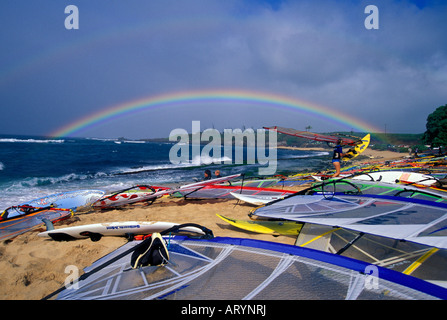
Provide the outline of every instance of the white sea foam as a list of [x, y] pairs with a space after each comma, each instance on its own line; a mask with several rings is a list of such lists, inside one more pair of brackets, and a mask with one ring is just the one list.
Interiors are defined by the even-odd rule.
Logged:
[[20, 181], [16, 181], [10, 186], [5, 190], [15, 190], [23, 188], [29, 188], [62, 184], [64, 183], [76, 181], [86, 180], [99, 178], [107, 176], [107, 174], [102, 172], [97, 172], [99, 173], [89, 175], [85, 174], [77, 174], [73, 173], [65, 175], [58, 177], [34, 177], [26, 178]]
[[123, 140], [125, 141], [118, 140], [114, 140], [116, 141], [112, 141], [117, 144], [128, 143], [140, 144], [144, 144], [146, 143], [145, 141], [129, 140]]
[[139, 144], [137, 143], [143, 144], [147, 142], [143, 140], [125, 140], [114, 138], [85, 138], [88, 140], [100, 141], [107, 142], [114, 142], [118, 144], [125, 143], [134, 143]]
[[4, 169], [4, 165], [1, 161], [0, 163], [0, 170], [3, 170]]
[[157, 165], [143, 166], [135, 168], [127, 169], [129, 168], [123, 169], [118, 169], [116, 173], [135, 173], [147, 171], [166, 170], [179, 168], [183, 168], [193, 166], [189, 164], [180, 164], [176, 165], [170, 164], [163, 164], [161, 165]]
[[117, 173], [135, 173], [147, 171], [166, 170], [173, 169], [177, 169], [202, 166], [202, 165], [219, 164], [223, 163], [225, 161], [231, 161], [231, 159], [227, 157], [214, 158], [207, 156], [197, 156], [192, 160], [188, 162], [177, 164], [171, 164], [171, 163], [156, 165], [142, 166], [137, 168], [125, 169], [119, 169]]
[[227, 157], [221, 157], [217, 158], [211, 157], [204, 155], [206, 156], [201, 155], [203, 156], [196, 156], [191, 162], [191, 164], [196, 166], [203, 165], [216, 164], [220, 164], [226, 161], [231, 162], [232, 160], [231, 158]]
[[31, 177], [18, 180], [4, 186], [0, 190], [0, 212], [10, 206], [27, 202], [31, 200], [55, 193], [71, 191], [83, 189], [99, 189], [100, 183], [104, 184], [104, 180], [100, 179], [103, 177], [107, 177], [108, 175], [99, 171], [98, 173], [89, 175], [69, 174], [58, 177]]
[[301, 155], [297, 155], [287, 156], [290, 158], [308, 158], [322, 156], [329, 155], [330, 153], [328, 152], [323, 151], [319, 152], [312, 153]]
[[63, 143], [66, 141], [62, 139], [51, 139], [47, 140], [33, 139], [25, 139], [7, 138], [2, 138], [1, 140], [0, 138], [0, 142], [9, 143]]
[[102, 141], [108, 142], [109, 141], [115, 141], [118, 139], [114, 138], [86, 138], [87, 140]]

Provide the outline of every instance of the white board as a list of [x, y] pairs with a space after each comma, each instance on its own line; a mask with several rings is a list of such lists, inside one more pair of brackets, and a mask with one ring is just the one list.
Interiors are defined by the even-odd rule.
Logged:
[[232, 192], [230, 192], [231, 195], [237, 199], [238, 199], [245, 202], [256, 205], [260, 205], [268, 203], [275, 200], [281, 199], [285, 197], [285, 195], [263, 195], [248, 195]]
[[401, 182], [406, 183], [414, 183], [429, 186], [434, 184], [438, 181], [432, 176], [414, 172], [398, 171], [378, 171], [359, 175], [352, 178], [356, 180], [377, 181], [388, 183], [397, 183]]
[[[39, 233], [38, 236], [43, 237], [49, 237], [55, 240], [67, 240], [91, 238], [93, 240], [97, 240], [103, 236], [125, 236], [126, 234], [143, 235], [150, 234], [156, 232], [161, 232], [179, 224], [176, 223], [168, 222], [133, 221], [127, 221], [123, 222], [115, 222], [92, 224], [56, 229]], [[203, 231], [195, 227], [186, 227], [181, 230], [202, 234], [204, 234]]]

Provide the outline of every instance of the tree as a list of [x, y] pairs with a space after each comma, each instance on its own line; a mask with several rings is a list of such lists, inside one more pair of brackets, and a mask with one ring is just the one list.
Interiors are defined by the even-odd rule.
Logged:
[[447, 104], [439, 107], [427, 117], [426, 130], [422, 138], [422, 139], [426, 144], [430, 144], [432, 147], [439, 146], [447, 146]]
[[309, 125], [305, 127], [306, 131], [308, 131], [313, 128]]

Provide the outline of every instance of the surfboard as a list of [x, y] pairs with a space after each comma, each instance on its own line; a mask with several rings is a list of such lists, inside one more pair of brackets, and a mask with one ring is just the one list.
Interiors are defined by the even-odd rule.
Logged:
[[231, 195], [237, 199], [254, 205], [260, 205], [268, 203], [274, 200], [276, 200], [284, 198], [287, 194], [271, 195], [250, 195], [242, 194], [234, 192], [230, 192]]
[[238, 228], [249, 231], [259, 233], [277, 235], [298, 235], [303, 225], [304, 224], [296, 222], [290, 221], [273, 221], [251, 220], [241, 220], [233, 219], [217, 214], [216, 215], [220, 218], [226, 222]]
[[49, 195], [39, 198], [31, 200], [19, 205], [28, 205], [34, 207], [45, 207], [51, 205], [57, 208], [70, 209], [74, 211], [77, 211], [85, 209], [90, 208], [91, 204], [103, 196], [106, 192], [99, 190], [77, 190], [75, 191], [63, 192]]
[[367, 134], [361, 139], [362, 143], [356, 145], [354, 149], [351, 148], [348, 152], [346, 152], [342, 158], [343, 161], [347, 161], [351, 160], [359, 155], [364, 152], [367, 148], [370, 142], [370, 134]]
[[[84, 239], [89, 238], [93, 241], [98, 241], [104, 236], [116, 236], [137, 235], [144, 235], [156, 232], [161, 232], [179, 224], [176, 223], [166, 222], [133, 221], [126, 221], [124, 222], [115, 222], [92, 224], [70, 227], [45, 231], [38, 234], [39, 237], [49, 237], [57, 241], [68, 241], [78, 239]], [[200, 234], [204, 234], [203, 231], [195, 227], [186, 227], [181, 230]]]

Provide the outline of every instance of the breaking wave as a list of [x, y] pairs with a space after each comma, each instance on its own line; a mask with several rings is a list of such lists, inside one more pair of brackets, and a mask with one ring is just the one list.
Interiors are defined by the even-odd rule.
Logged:
[[227, 157], [221, 157], [217, 158], [206, 156], [197, 156], [192, 159], [191, 164], [196, 166], [201, 165], [219, 164], [223, 163], [227, 161], [231, 162], [232, 160], [231, 158]]
[[31, 139], [26, 139], [8, 138], [2, 138], [1, 140], [0, 138], [0, 142], [7, 143], [63, 143], [66, 141], [61, 139], [56, 140], [52, 139], [54, 140], [48, 139], [50, 140]]
[[322, 152], [317, 152], [309, 153], [302, 155], [294, 155], [288, 157], [292, 158], [305, 158], [316, 157], [329, 155], [331, 153], [324, 151], [320, 151]]
[[115, 173], [116, 175], [125, 174], [130, 174], [151, 171], [177, 169], [198, 167], [206, 165], [217, 164], [221, 164], [225, 161], [231, 161], [233, 160], [227, 157], [223, 157], [215, 158], [207, 156], [196, 156], [191, 160], [187, 162], [177, 164], [169, 163], [162, 164], [156, 165], [143, 166], [136, 168], [122, 169]]
[[13, 185], [6, 189], [10, 190], [14, 189], [29, 188], [47, 186], [61, 184], [69, 182], [80, 181], [85, 180], [94, 179], [107, 176], [107, 173], [99, 172], [95, 174], [76, 174], [72, 173], [59, 177], [38, 177], [26, 178], [22, 180], [14, 182]]

